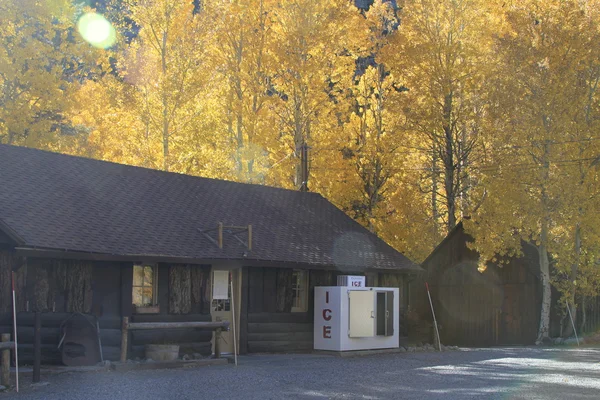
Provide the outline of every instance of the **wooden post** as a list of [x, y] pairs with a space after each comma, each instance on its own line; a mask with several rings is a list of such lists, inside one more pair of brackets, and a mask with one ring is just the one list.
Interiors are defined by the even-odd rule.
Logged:
[[41, 312], [35, 312], [34, 327], [34, 354], [33, 375], [32, 379], [34, 383], [40, 382], [41, 368]]
[[223, 224], [224, 223], [220, 222], [218, 224], [218, 244], [220, 249], [224, 248], [223, 247]]
[[129, 318], [127, 317], [123, 317], [122, 324], [121, 346], [121, 352], [120, 361], [124, 364], [127, 360], [127, 356], [128, 336], [128, 327], [129, 321], [128, 323]]
[[[3, 349], [1, 356], [1, 364], [0, 383], [8, 388], [10, 385], [10, 349]], [[10, 342], [10, 334], [1, 334], [1, 342]]]
[[248, 225], [248, 250], [252, 251], [252, 225]]
[[215, 358], [220, 358], [220, 343], [219, 345], [221, 338], [221, 328], [219, 328], [215, 330], [215, 342], [214, 346], [215, 352]]

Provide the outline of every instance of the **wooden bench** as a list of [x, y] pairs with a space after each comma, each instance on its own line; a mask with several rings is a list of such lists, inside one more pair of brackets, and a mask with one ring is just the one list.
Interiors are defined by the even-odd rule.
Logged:
[[219, 344], [221, 332], [229, 329], [229, 321], [215, 322], [153, 322], [133, 323], [129, 322], [129, 317], [123, 317], [122, 325], [121, 348], [121, 356], [120, 360], [123, 364], [127, 359], [128, 335], [129, 330], [143, 330], [166, 329], [183, 329], [196, 328], [214, 330], [215, 332], [215, 358], [220, 358], [220, 353]]

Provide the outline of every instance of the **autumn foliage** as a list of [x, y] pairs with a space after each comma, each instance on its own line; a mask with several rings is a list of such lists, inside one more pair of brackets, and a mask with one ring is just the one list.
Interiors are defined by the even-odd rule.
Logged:
[[[571, 304], [598, 293], [600, 248], [599, 192], [600, 164], [600, 4], [595, 0], [496, 1], [492, 0], [406, 0], [397, 3], [376, 1], [366, 10], [356, 8], [351, 0], [250, 0], [240, 1], [118, 0], [98, 2], [96, 11], [105, 15], [117, 31], [117, 42], [106, 50], [86, 44], [75, 28], [78, 18], [94, 10], [66, 0], [37, 1], [25, 0], [0, 3], [0, 141], [169, 171], [319, 192], [402, 252], [420, 262], [461, 219], [476, 240], [473, 245], [481, 254], [483, 263], [519, 253], [521, 239], [537, 244], [547, 309], [552, 282]], [[540, 338], [548, 332], [542, 320]]]

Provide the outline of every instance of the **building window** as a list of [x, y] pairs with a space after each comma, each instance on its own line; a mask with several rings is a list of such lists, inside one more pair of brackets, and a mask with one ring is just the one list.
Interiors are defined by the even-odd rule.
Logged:
[[293, 295], [292, 312], [307, 312], [308, 298], [308, 271], [304, 270], [294, 270], [292, 277], [292, 287]]
[[157, 276], [158, 268], [154, 265], [137, 264], [133, 266], [133, 285], [132, 302], [137, 307], [151, 307], [157, 305], [157, 285], [158, 281]]

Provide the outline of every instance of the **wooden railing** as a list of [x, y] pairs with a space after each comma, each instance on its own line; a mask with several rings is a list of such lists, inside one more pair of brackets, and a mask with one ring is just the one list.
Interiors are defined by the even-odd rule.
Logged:
[[220, 350], [219, 346], [221, 331], [229, 329], [229, 321], [215, 322], [153, 322], [135, 323], [129, 322], [129, 317], [123, 317], [122, 323], [121, 350], [120, 362], [126, 362], [127, 358], [128, 341], [129, 331], [132, 330], [143, 330], [166, 329], [186, 329], [195, 328], [213, 330], [215, 331], [215, 358], [220, 358]]

